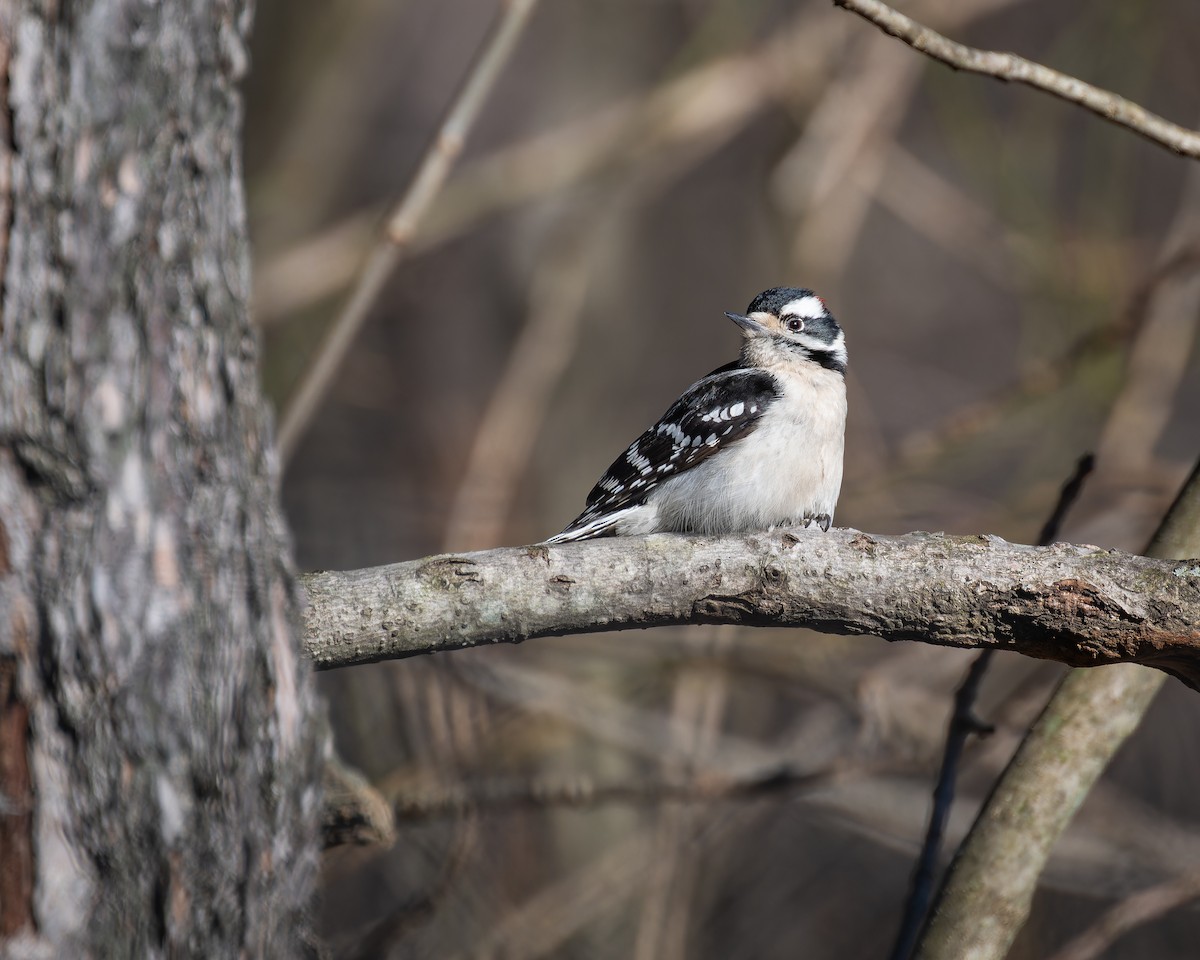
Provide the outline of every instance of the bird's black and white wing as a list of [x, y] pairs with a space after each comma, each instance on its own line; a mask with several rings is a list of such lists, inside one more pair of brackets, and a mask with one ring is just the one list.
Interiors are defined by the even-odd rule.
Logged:
[[660, 484], [699, 465], [713, 455], [751, 434], [768, 406], [777, 399], [780, 390], [776, 379], [765, 370], [740, 368], [736, 362], [711, 373], [690, 387], [667, 411], [659, 421], [635, 440], [612, 464], [589, 493], [584, 511], [566, 529], [544, 542], [559, 543], [614, 534], [616, 525], [642, 507]]

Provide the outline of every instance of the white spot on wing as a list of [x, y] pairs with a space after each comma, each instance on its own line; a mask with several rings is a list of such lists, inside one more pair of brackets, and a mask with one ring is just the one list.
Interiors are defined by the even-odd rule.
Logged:
[[665, 434], [670, 437], [677, 444], [683, 446], [687, 446], [688, 438], [676, 423], [661, 423], [658, 428], [659, 434]]
[[652, 466], [651, 461], [634, 449], [630, 449], [627, 454], [628, 461], [643, 475], [647, 474], [651, 472]]

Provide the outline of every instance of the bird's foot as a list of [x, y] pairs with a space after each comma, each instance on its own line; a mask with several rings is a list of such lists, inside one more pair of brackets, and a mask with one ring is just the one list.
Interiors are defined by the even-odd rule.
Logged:
[[773, 525], [767, 529], [769, 533], [778, 527], [784, 528], [792, 527], [804, 529], [808, 529], [815, 523], [823, 532], [827, 532], [830, 528], [832, 520], [830, 514], [823, 514], [819, 515], [807, 515], [799, 519], [791, 519], [777, 525]]

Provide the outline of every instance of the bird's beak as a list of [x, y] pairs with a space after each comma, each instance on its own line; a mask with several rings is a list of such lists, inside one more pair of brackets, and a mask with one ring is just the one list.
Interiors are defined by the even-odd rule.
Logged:
[[769, 332], [767, 327], [750, 316], [726, 311], [725, 315], [741, 327], [745, 336], [765, 335]]

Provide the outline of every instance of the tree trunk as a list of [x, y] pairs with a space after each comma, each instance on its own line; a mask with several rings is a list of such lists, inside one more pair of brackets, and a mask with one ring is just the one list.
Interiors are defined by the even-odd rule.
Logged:
[[277, 473], [256, 369], [257, 345], [247, 322], [248, 268], [239, 154], [240, 80], [247, 67], [248, 4], [244, 1], [0, 0], [0, 78], [5, 85], [0, 123], [0, 259], [4, 280], [0, 326], [0, 952], [15, 956], [295, 956], [306, 952], [305, 916], [314, 881], [318, 741], [309, 673], [297, 654], [298, 601], [277, 495]]

